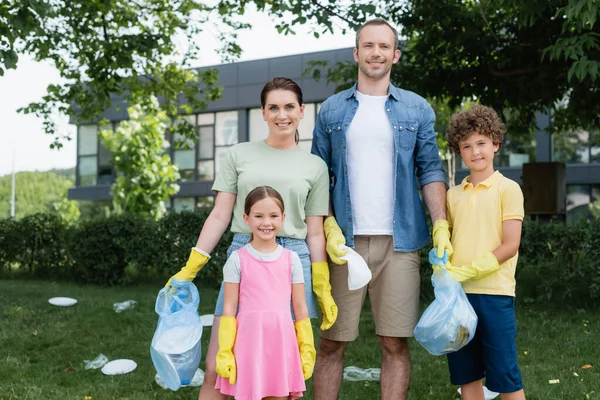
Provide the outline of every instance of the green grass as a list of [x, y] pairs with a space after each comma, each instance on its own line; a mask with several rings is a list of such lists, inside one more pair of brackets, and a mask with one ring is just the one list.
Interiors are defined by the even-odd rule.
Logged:
[[[0, 284], [0, 399], [84, 399], [87, 395], [94, 399], [196, 399], [200, 388], [182, 388], [177, 392], [165, 391], [154, 382], [155, 373], [149, 354], [149, 346], [158, 318], [154, 311], [154, 300], [160, 285], [148, 285], [120, 288], [107, 288], [59, 283], [13, 280], [2, 280]], [[528, 400], [600, 399], [600, 311], [576, 311], [555, 313], [520, 307], [517, 312], [519, 328], [518, 343], [520, 364]], [[409, 399], [459, 399], [455, 388], [449, 382], [445, 357], [432, 357], [411, 339], [413, 370]], [[348, 347], [345, 364], [364, 368], [379, 367], [380, 355], [369, 312], [364, 311], [360, 338]], [[98, 370], [84, 370], [84, 360], [94, 359], [101, 352], [110, 359], [131, 358], [139, 364], [133, 373], [117, 376], [105, 376]], [[344, 382], [339, 399], [379, 399], [379, 382]], [[200, 314], [212, 313], [216, 299], [216, 290], [201, 289]], [[80, 302], [73, 307], [62, 308], [49, 305], [47, 299], [56, 296], [74, 297]], [[135, 299], [138, 303], [137, 308], [117, 314], [113, 311], [112, 303]], [[207, 348], [210, 329], [204, 328], [203, 351]], [[305, 398], [313, 399], [310, 381]], [[549, 379], [560, 379], [560, 384], [548, 384]], [[591, 369], [579, 369], [586, 364], [594, 365]]]

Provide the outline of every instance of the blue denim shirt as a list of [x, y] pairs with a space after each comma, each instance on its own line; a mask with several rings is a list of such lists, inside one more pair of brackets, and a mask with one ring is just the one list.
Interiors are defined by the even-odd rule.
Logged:
[[[395, 174], [394, 189], [393, 243], [395, 251], [410, 252], [418, 250], [429, 241], [429, 233], [417, 184], [421, 187], [433, 182], [445, 182], [445, 176], [439, 154], [434, 129], [435, 115], [431, 107], [425, 99], [414, 93], [390, 85], [385, 107], [394, 137], [394, 165]], [[354, 247], [351, 199], [347, 171], [346, 133], [356, 113], [359, 103], [356, 97], [356, 84], [352, 88], [329, 97], [321, 106], [313, 133], [312, 153], [322, 158], [329, 167], [331, 199], [335, 217], [345, 236], [348, 247]]]

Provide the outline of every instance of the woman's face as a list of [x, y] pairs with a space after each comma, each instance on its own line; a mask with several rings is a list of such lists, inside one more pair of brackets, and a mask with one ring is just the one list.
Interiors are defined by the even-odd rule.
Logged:
[[285, 137], [294, 136], [300, 121], [303, 117], [304, 113], [304, 104], [300, 105], [297, 98], [296, 94], [291, 91], [285, 90], [275, 90], [268, 93], [263, 110], [262, 109], [263, 119], [267, 122], [269, 129], [269, 136]]

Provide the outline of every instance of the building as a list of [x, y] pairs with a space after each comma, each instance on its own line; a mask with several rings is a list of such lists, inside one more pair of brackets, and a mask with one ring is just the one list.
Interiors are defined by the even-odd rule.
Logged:
[[[311, 145], [312, 131], [320, 104], [335, 91], [335, 86], [322, 80], [318, 82], [302, 75], [311, 60], [326, 60], [331, 65], [340, 62], [353, 60], [351, 48], [342, 49], [221, 65], [213, 67], [219, 70], [219, 84], [225, 88], [222, 99], [207, 103], [207, 109], [201, 113], [186, 117], [197, 128], [198, 140], [193, 150], [182, 150], [170, 149], [172, 158], [179, 167], [182, 178], [179, 193], [173, 197], [169, 206], [176, 211], [190, 209], [212, 203], [213, 195], [210, 189], [219, 165], [230, 146], [240, 142], [264, 139], [267, 133], [260, 109], [260, 92], [265, 82], [276, 76], [287, 76], [297, 81], [303, 90], [306, 107], [305, 116], [299, 128], [301, 146], [309, 150]], [[600, 132], [575, 132], [554, 137], [544, 132], [544, 128], [552, 122], [550, 116], [539, 113], [538, 118], [539, 131], [532, 135], [518, 135], [513, 140], [509, 134], [497, 158], [498, 167], [502, 173], [522, 184], [522, 167], [523, 163], [557, 161], [567, 163], [566, 173], [567, 187], [567, 218], [572, 219], [587, 211], [587, 204], [600, 198]], [[69, 190], [69, 200], [110, 200], [110, 186], [115, 178], [115, 170], [110, 164], [110, 155], [100, 142], [97, 135], [98, 127], [94, 124], [78, 125], [76, 186]], [[121, 121], [127, 119], [126, 106], [121, 98], [115, 98], [113, 107], [102, 116], [111, 121], [114, 128]], [[457, 165], [456, 181], [459, 182], [468, 174], [463, 165]]]

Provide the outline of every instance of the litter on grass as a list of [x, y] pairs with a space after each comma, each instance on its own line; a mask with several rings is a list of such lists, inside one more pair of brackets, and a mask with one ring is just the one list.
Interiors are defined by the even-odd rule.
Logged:
[[71, 306], [77, 303], [77, 300], [72, 298], [66, 297], [55, 297], [49, 299], [48, 302], [53, 305], [58, 306], [66, 307], [67, 306]]
[[130, 372], [136, 369], [137, 365], [135, 361], [127, 359], [120, 359], [111, 361], [104, 365], [102, 369], [102, 373], [106, 375], [114, 375], [125, 374]]
[[137, 303], [136, 301], [132, 300], [128, 300], [120, 303], [115, 303], [113, 304], [113, 308], [115, 312], [120, 313], [120, 312], [134, 308]]
[[212, 326], [213, 324], [214, 319], [214, 315], [210, 314], [200, 315], [201, 324], [202, 322], [203, 327]]
[[[483, 386], [484, 398], [486, 400], [490, 400], [494, 399], [499, 396], [499, 393], [489, 390], [486, 386]], [[459, 387], [457, 391], [460, 395], [461, 394], [461, 390]]]
[[343, 379], [347, 381], [380, 381], [380, 368], [372, 368], [364, 369], [357, 367], [353, 366], [349, 366], [344, 368]]
[[[183, 387], [197, 387], [202, 385], [204, 380], [204, 372], [202, 369], [198, 368], [189, 384], [185, 384], [180, 386]], [[155, 381], [161, 388], [165, 389], [169, 389], [160, 377], [158, 373], [155, 376]]]
[[109, 362], [108, 358], [104, 355], [100, 353], [94, 360], [84, 360], [85, 368], [86, 370], [91, 369], [95, 369], [102, 368], [105, 364]]

